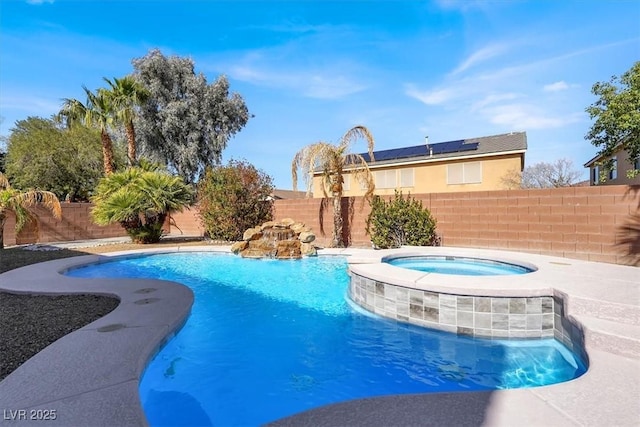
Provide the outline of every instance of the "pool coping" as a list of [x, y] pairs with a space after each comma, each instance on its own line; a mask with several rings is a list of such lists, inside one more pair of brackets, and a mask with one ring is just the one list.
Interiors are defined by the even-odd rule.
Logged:
[[[189, 314], [193, 301], [193, 293], [186, 287], [177, 283], [147, 279], [83, 279], [64, 276], [57, 272], [79, 265], [106, 260], [114, 256], [149, 253], [210, 251], [228, 252], [229, 246], [177, 246], [66, 258], [16, 269], [0, 275], [0, 290], [18, 293], [45, 294], [90, 293], [115, 296], [122, 301], [113, 312], [58, 340], [30, 359], [0, 382], [0, 405], [4, 422], [21, 426], [43, 422], [35, 420], [7, 420], [8, 411], [57, 409], [52, 425], [147, 425], [138, 394], [138, 383], [148, 362], [158, 350], [180, 327]], [[354, 400], [314, 409], [274, 422], [274, 425], [371, 425], [371, 420], [388, 420], [394, 424], [428, 424], [437, 420], [459, 425], [477, 424], [479, 410], [484, 425], [636, 425], [640, 423], [640, 359], [636, 353], [622, 355], [608, 344], [588, 339], [585, 344], [590, 365], [586, 374], [570, 382], [537, 388], [468, 393], [392, 396]], [[439, 248], [403, 248], [399, 250], [377, 251], [366, 249], [323, 249], [320, 255], [348, 255], [352, 271], [364, 270], [385, 279], [402, 281], [403, 285], [433, 287], [464, 292], [494, 292], [505, 295], [521, 289], [543, 293], [550, 290], [567, 295], [571, 315], [573, 298], [583, 304], [587, 301], [595, 307], [608, 304], [617, 309], [623, 307], [626, 315], [637, 316], [639, 311], [640, 287], [637, 268], [513, 252], [443, 247]], [[517, 260], [534, 264], [539, 268], [527, 278], [512, 280], [514, 276], [470, 285], [458, 277], [423, 273], [418, 277], [404, 269], [399, 277], [397, 267], [380, 265], [380, 257], [401, 253], [439, 254]], [[98, 330], [111, 325], [125, 326], [107, 333]], [[591, 327], [586, 323], [583, 330], [587, 335]], [[618, 286], [612, 291], [611, 281]]]

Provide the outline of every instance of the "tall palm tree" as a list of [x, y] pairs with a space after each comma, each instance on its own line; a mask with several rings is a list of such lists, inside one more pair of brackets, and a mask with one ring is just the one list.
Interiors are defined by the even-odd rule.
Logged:
[[0, 250], [4, 248], [3, 239], [3, 233], [7, 212], [11, 211], [15, 214], [16, 220], [16, 232], [19, 232], [29, 220], [33, 218], [29, 211], [29, 207], [37, 204], [41, 204], [52, 212], [55, 218], [59, 219], [61, 216], [61, 208], [60, 203], [56, 195], [48, 191], [31, 190], [23, 191], [12, 189], [5, 175], [0, 172]]
[[356, 179], [365, 189], [364, 197], [368, 199], [372, 196], [375, 188], [373, 177], [365, 159], [359, 154], [347, 152], [350, 146], [357, 138], [366, 139], [370, 160], [374, 161], [373, 149], [374, 145], [374, 138], [365, 126], [355, 126], [345, 133], [337, 145], [324, 142], [318, 142], [305, 147], [295, 154], [292, 164], [292, 171], [293, 189], [297, 190], [298, 169], [301, 168], [307, 184], [307, 196], [311, 191], [314, 172], [320, 172], [322, 176], [322, 189], [324, 197], [328, 198], [330, 193], [333, 199], [333, 216], [334, 228], [332, 238], [332, 247], [344, 247], [342, 206], [341, 201], [343, 193], [344, 173], [348, 173]]
[[126, 76], [120, 79], [116, 78], [112, 81], [105, 77], [104, 79], [109, 86], [109, 89], [101, 89], [106, 96], [110, 98], [113, 109], [114, 118], [120, 123], [124, 125], [128, 146], [127, 152], [129, 165], [133, 167], [136, 163], [136, 148], [134, 120], [138, 107], [148, 100], [150, 95], [146, 88], [131, 76]]
[[65, 119], [68, 126], [78, 121], [88, 127], [95, 127], [100, 129], [103, 154], [104, 172], [108, 175], [114, 171], [114, 165], [113, 144], [107, 129], [114, 123], [113, 117], [114, 117], [112, 104], [110, 99], [103, 91], [99, 90], [93, 93], [83, 85], [87, 100], [85, 104], [75, 99], [63, 99], [63, 104], [58, 116], [59, 119]]

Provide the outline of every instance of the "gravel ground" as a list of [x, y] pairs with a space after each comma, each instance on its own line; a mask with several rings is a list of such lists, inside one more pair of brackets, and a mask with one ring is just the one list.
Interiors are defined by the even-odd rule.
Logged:
[[82, 327], [107, 314], [116, 308], [119, 303], [117, 298], [93, 295], [72, 295], [46, 296], [14, 294], [0, 291], [0, 381], [12, 372], [31, 357], [55, 341], [67, 334]]
[[[31, 357], [61, 337], [90, 323], [107, 314], [117, 307], [119, 299], [93, 295], [66, 295], [54, 296], [13, 294], [0, 291], [0, 381]], [[164, 240], [157, 244], [141, 245], [122, 243], [76, 248], [66, 248], [58, 250], [27, 250], [21, 247], [16, 247], [0, 250], [0, 273], [24, 266], [40, 262], [69, 257], [118, 251], [172, 246], [176, 244], [188, 246], [208, 244], [200, 238], [177, 239], [173, 238]]]

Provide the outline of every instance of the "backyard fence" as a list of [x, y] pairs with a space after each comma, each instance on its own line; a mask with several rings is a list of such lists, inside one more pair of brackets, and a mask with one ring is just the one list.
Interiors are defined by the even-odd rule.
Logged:
[[[621, 264], [640, 263], [640, 186], [612, 186], [602, 186], [531, 190], [484, 191], [476, 192], [417, 194], [412, 196], [421, 201], [437, 220], [437, 230], [444, 246], [502, 249]], [[90, 204], [64, 203], [62, 220], [53, 219], [46, 210], [36, 210], [40, 224], [38, 230], [31, 226], [15, 237], [11, 216], [5, 227], [5, 245], [125, 236], [124, 230], [117, 225], [98, 227], [90, 221]], [[275, 201], [275, 219], [292, 218], [311, 227], [316, 235], [316, 245], [329, 246], [333, 226], [333, 211], [331, 203], [322, 203], [322, 199], [285, 199]], [[370, 211], [369, 204], [360, 197], [343, 198], [344, 237], [349, 246], [371, 246], [370, 239], [365, 230], [366, 219]], [[203, 235], [204, 231], [198, 218], [197, 207], [172, 215], [169, 227], [170, 234]]]

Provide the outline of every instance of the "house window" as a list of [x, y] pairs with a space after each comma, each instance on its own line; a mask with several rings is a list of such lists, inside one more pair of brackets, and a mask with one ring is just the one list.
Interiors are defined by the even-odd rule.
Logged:
[[381, 171], [376, 171], [374, 177], [375, 175], [375, 183], [376, 187], [381, 189], [386, 188], [396, 188], [396, 170], [385, 170]]
[[615, 159], [612, 159], [611, 167], [609, 171], [608, 176], [609, 180], [613, 180], [617, 179], [617, 159], [613, 158]]
[[344, 174], [343, 176], [343, 180], [342, 187], [343, 191], [349, 191], [350, 189], [350, 184], [351, 178], [350, 174]]
[[447, 165], [447, 184], [450, 185], [463, 184], [478, 183], [482, 183], [482, 166], [481, 162], [471, 162], [467, 163], [460, 163]]
[[634, 170], [640, 170], [640, 158], [637, 158], [635, 161], [633, 166]]
[[593, 185], [597, 185], [599, 182], [599, 168], [598, 166], [594, 166], [592, 169], [592, 181]]
[[410, 168], [406, 169], [401, 169], [400, 172], [400, 187], [413, 187], [414, 185], [414, 170], [413, 168]]

